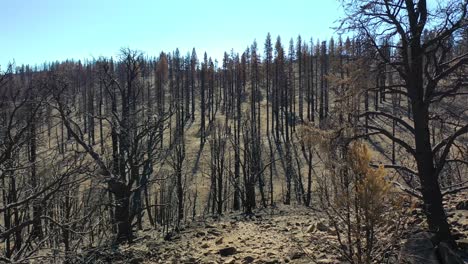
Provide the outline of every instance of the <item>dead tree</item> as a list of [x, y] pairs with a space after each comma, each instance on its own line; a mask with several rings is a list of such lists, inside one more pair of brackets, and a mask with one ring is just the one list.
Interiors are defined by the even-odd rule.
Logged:
[[212, 212], [221, 215], [223, 211], [223, 205], [226, 197], [224, 195], [223, 190], [228, 186], [224, 186], [225, 174], [227, 165], [226, 162], [226, 150], [227, 144], [226, 135], [223, 134], [225, 130], [222, 126], [218, 124], [213, 130], [209, 142], [210, 147], [211, 173], [211, 189], [212, 208]]
[[56, 108], [68, 132], [77, 143], [93, 160], [99, 168], [102, 180], [106, 182], [109, 191], [115, 199], [112, 215], [117, 228], [116, 243], [133, 240], [133, 220], [141, 213], [142, 207], [138, 205], [141, 198], [141, 189], [149, 182], [151, 175], [142, 175], [143, 167], [149, 160], [155, 161], [162, 152], [159, 147], [162, 139], [160, 127], [168, 127], [163, 125], [169, 114], [157, 115], [142, 120], [137, 114], [140, 110], [136, 103], [136, 96], [142, 86], [139, 85], [141, 53], [126, 49], [122, 51], [121, 62], [116, 66], [122, 75], [117, 75], [109, 62], [102, 63], [102, 72], [104, 86], [112, 103], [112, 111], [106, 120], [109, 124], [113, 138], [111, 143], [112, 157], [111, 162], [106, 162], [105, 158], [95, 151], [93, 146], [85, 142], [83, 138], [83, 132], [73, 118], [72, 107], [64, 103], [68, 85], [66, 76], [57, 75], [53, 82]]
[[[442, 190], [439, 183], [440, 177], [452, 155], [452, 149], [456, 144], [458, 138], [468, 132], [468, 124], [459, 120], [452, 124], [453, 131], [435, 145], [431, 143], [431, 117], [438, 114], [434, 110], [439, 102], [459, 97], [466, 88], [466, 80], [455, 74], [468, 63], [468, 55], [464, 53], [453, 56], [453, 46], [447, 41], [453, 36], [457, 36], [467, 25], [467, 1], [450, 1], [440, 6], [441, 10], [428, 10], [426, 0], [418, 1], [372, 1], [360, 3], [345, 0], [346, 12], [343, 29], [361, 32], [372, 46], [376, 56], [399, 75], [398, 87], [385, 87], [385, 92], [399, 94], [404, 98], [408, 98], [408, 105], [412, 109], [409, 122], [388, 112], [376, 111], [367, 111], [361, 116], [377, 117], [396, 122], [408, 136], [404, 138], [395, 136], [384, 126], [369, 124], [364, 126], [370, 133], [383, 135], [402, 147], [414, 161], [416, 169], [396, 165], [392, 166], [398, 170], [404, 170], [418, 177], [421, 185], [420, 194], [413, 193], [422, 198], [430, 230], [436, 233], [439, 241], [453, 242], [442, 202], [443, 195], [467, 186]], [[395, 47], [398, 55], [389, 59], [385, 51], [386, 47], [380, 45], [390, 38], [396, 38], [398, 43]], [[423, 38], [424, 30], [428, 30], [432, 33]], [[433, 12], [441, 15], [432, 17]]]

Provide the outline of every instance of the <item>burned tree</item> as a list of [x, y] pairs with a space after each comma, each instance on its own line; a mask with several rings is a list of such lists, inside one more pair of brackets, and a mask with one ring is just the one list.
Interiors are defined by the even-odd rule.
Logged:
[[[393, 70], [399, 77], [398, 85], [383, 88], [389, 94], [396, 93], [407, 99], [412, 112], [409, 121], [387, 112], [377, 111], [366, 111], [362, 116], [377, 117], [397, 122], [398, 126], [403, 127], [407, 134], [407, 138], [396, 137], [386, 126], [368, 124], [364, 126], [370, 133], [383, 135], [402, 147], [415, 162], [416, 169], [400, 166], [393, 167], [411, 173], [419, 178], [421, 195], [415, 194], [422, 198], [430, 230], [436, 233], [439, 241], [452, 242], [449, 226], [442, 202], [443, 193], [456, 191], [451, 188], [442, 191], [440, 184], [440, 177], [452, 154], [452, 149], [458, 138], [468, 132], [468, 125], [462, 121], [452, 122], [452, 132], [435, 144], [431, 143], [431, 126], [433, 116], [438, 115], [435, 111], [437, 104], [449, 98], [458, 98], [466, 87], [466, 80], [457, 76], [456, 72], [468, 63], [468, 54], [464, 53], [453, 56], [453, 46], [449, 42], [450, 38], [460, 33], [467, 25], [467, 1], [449, 1], [431, 12], [428, 8], [426, 0], [417, 1], [368, 1], [360, 3], [353, 1], [344, 1], [347, 16], [343, 21], [343, 29], [356, 31], [363, 34], [366, 40], [373, 47], [376, 56]], [[384, 43], [390, 39], [395, 39], [396, 56], [388, 57]], [[426, 29], [429, 33], [424, 37]], [[431, 14], [441, 14], [436, 16]]]
[[93, 160], [99, 168], [102, 180], [106, 182], [108, 190], [115, 200], [112, 210], [117, 232], [116, 237], [116, 243], [133, 240], [133, 222], [143, 209], [141, 205], [141, 191], [150, 180], [152, 175], [147, 175], [152, 171], [143, 169], [147, 163], [155, 161], [160, 153], [161, 130], [162, 124], [167, 118], [168, 114], [150, 116], [142, 119], [138, 113], [143, 110], [136, 100], [141, 88], [140, 81], [140, 65], [142, 57], [141, 53], [126, 49], [122, 51], [121, 61], [116, 65], [117, 71], [111, 68], [111, 63], [105, 61], [101, 63], [102, 67], [101, 72], [102, 80], [112, 104], [112, 111], [109, 118], [106, 118], [112, 134], [112, 141], [109, 147], [112, 151], [112, 159], [107, 163], [105, 158], [96, 152], [94, 146], [84, 142], [83, 132], [72, 116], [73, 108], [66, 104], [64, 99], [67, 95], [68, 82], [66, 76], [57, 75], [53, 82], [56, 107], [68, 132], [77, 143]]

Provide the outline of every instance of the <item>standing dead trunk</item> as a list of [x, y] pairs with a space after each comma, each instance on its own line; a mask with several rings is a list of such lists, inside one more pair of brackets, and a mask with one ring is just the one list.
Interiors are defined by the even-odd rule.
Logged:
[[119, 244], [125, 242], [132, 242], [133, 238], [133, 232], [131, 223], [130, 218], [130, 192], [127, 187], [125, 183], [116, 181], [110, 184], [110, 192], [114, 193], [115, 199], [115, 210], [114, 215], [115, 221], [117, 228], [117, 232], [116, 243]]
[[450, 231], [442, 201], [442, 196], [434, 163], [434, 158], [431, 146], [428, 121], [429, 119], [427, 105], [417, 101], [412, 104], [416, 138], [416, 159], [422, 190], [424, 205], [424, 209], [428, 222], [430, 230], [436, 233], [439, 240], [454, 243], [452, 239]]

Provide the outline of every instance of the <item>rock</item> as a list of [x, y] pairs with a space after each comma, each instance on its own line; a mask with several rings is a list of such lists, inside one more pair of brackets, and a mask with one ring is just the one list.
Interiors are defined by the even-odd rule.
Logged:
[[315, 232], [316, 227], [313, 223], [312, 225], [309, 225], [306, 230], [307, 233], [310, 233]]
[[332, 229], [329, 229], [328, 234], [329, 234], [335, 237], [337, 236], [337, 232], [334, 228], [330, 228]]
[[225, 248], [221, 249], [217, 252], [223, 257], [233, 255], [237, 253], [237, 249], [234, 247], [227, 247]]
[[189, 257], [188, 261], [191, 263], [198, 263], [197, 260], [197, 258], [193, 257]]
[[456, 209], [459, 210], [468, 210], [468, 200], [466, 200], [464, 201], [458, 202], [456, 206]]
[[218, 238], [215, 242], [216, 245], [222, 244], [223, 242], [223, 237], [219, 237], [221, 238]]
[[459, 255], [450, 248], [446, 243], [442, 242], [438, 245], [437, 250], [437, 252], [442, 263], [443, 264], [463, 264], [464, 262]]
[[250, 256], [246, 256], [245, 258], [244, 256], [242, 263], [247, 263], [245, 264], [250, 263], [251, 263], [255, 260], [254, 257]]
[[209, 247], [209, 244], [207, 243], [205, 243], [201, 245], [201, 248], [205, 249]]
[[207, 234], [203, 231], [200, 231], [196, 233], [195, 236], [198, 237], [202, 237], [206, 235]]
[[315, 262], [319, 263], [330, 264], [335, 263], [335, 261], [331, 259], [327, 258], [321, 258], [323, 259], [319, 259]]
[[137, 257], [132, 259], [128, 262], [131, 264], [138, 264], [143, 263], [144, 259], [140, 257]]
[[297, 250], [296, 251], [292, 251], [289, 255], [289, 258], [292, 260], [299, 259], [303, 257], [304, 255], [305, 257], [305, 253], [303, 251]]
[[221, 235], [221, 232], [215, 229], [212, 229], [208, 230], [208, 233], [214, 236], [218, 236]]
[[235, 263], [235, 259], [234, 258], [230, 258], [228, 259], [223, 263], [226, 264], [234, 264]]
[[155, 251], [158, 250], [159, 246], [159, 243], [152, 241], [150, 241], [146, 243], [146, 247], [151, 251]]
[[267, 259], [263, 261], [263, 263], [268, 264], [279, 264], [280, 262], [279, 260], [273, 259]]
[[326, 225], [322, 222], [318, 222], [316, 225], [317, 230], [324, 232], [328, 231], [328, 229], [329, 229], [327, 225]]
[[400, 251], [399, 257], [400, 263], [413, 264], [418, 264], [422, 263], [429, 264], [439, 264], [439, 262], [435, 251], [433, 242], [432, 241], [433, 235], [427, 232], [420, 232], [411, 237], [405, 242]]

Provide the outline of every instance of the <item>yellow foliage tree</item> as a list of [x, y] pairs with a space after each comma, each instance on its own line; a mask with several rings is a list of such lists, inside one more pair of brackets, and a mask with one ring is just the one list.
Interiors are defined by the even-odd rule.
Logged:
[[[331, 223], [335, 228], [342, 255], [351, 263], [372, 263], [378, 261], [390, 243], [388, 243], [397, 232], [388, 232], [388, 230], [395, 230], [400, 216], [400, 201], [390, 181], [386, 179], [387, 173], [383, 166], [371, 167], [372, 153], [365, 143], [357, 141], [347, 146], [342, 160], [334, 160], [335, 168], [330, 170], [331, 174], [331, 184], [340, 186], [326, 186], [334, 195], [327, 195], [328, 202], [324, 204], [325, 210], [328, 214]], [[339, 155], [332, 155], [335, 159]], [[336, 169], [338, 165], [340, 169]]]
[[371, 152], [365, 144], [358, 142], [351, 146], [349, 156], [348, 154], [349, 163], [353, 172], [357, 178], [355, 185], [356, 195], [356, 199], [359, 204], [360, 210], [364, 213], [364, 217], [374, 222], [382, 220], [382, 213], [386, 204], [390, 203], [389, 198], [392, 187], [391, 183], [385, 179], [387, 173], [385, 169], [381, 164], [377, 169], [370, 167], [371, 157]]

